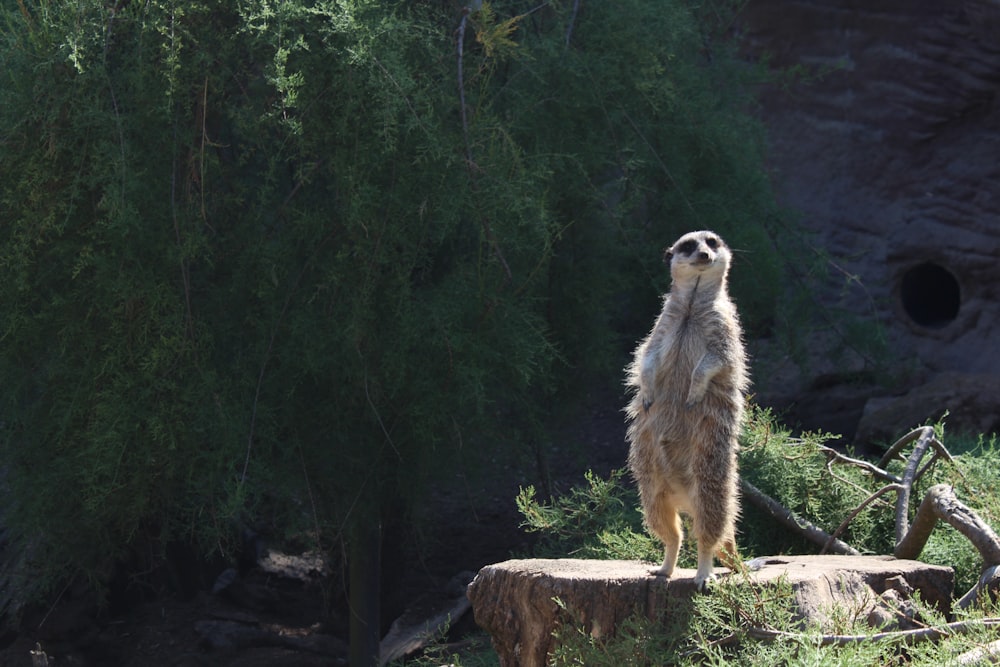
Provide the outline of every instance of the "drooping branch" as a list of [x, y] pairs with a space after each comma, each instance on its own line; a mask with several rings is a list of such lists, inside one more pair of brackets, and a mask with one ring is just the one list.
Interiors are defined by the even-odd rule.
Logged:
[[457, 33], [457, 79], [460, 107], [460, 115], [465, 146], [467, 164], [471, 166], [473, 161], [469, 136], [464, 77], [464, 51], [465, 35], [469, 12], [469, 7], [464, 7], [461, 18]]
[[[460, 114], [465, 152], [466, 167], [469, 172], [474, 187], [477, 174], [479, 168], [474, 161], [467, 111], [467, 103], [465, 93], [464, 68], [464, 49], [466, 29], [470, 12], [476, 10], [481, 6], [482, 2], [473, 0], [469, 5], [463, 8], [459, 26], [457, 30], [457, 81], [459, 94]], [[511, 281], [513, 277], [510, 267], [494, 235], [488, 219], [484, 215], [480, 222], [486, 241], [491, 247], [505, 274], [505, 283]]]
[[819, 444], [818, 449], [827, 456], [829, 463], [836, 462], [851, 465], [860, 468], [868, 473], [885, 481], [897, 484], [903, 481], [897, 476], [892, 474], [878, 466], [862, 460], [846, 456], [832, 448]]
[[907, 445], [916, 440], [925, 436], [929, 433], [933, 439], [932, 443], [936, 450], [950, 462], [954, 461], [950, 454], [937, 439], [933, 432], [933, 428], [929, 426], [925, 426], [914, 429], [895, 442], [885, 453], [877, 465], [880, 468], [886, 468], [889, 462], [899, 456], [899, 452]]
[[574, 0], [571, 16], [565, 35], [565, 44], [566, 48], [569, 48], [573, 32], [580, 6], [580, 0]]
[[741, 489], [744, 497], [769, 514], [779, 522], [808, 540], [824, 548], [829, 552], [839, 554], [860, 555], [860, 552], [794, 513], [744, 479], [740, 479]]

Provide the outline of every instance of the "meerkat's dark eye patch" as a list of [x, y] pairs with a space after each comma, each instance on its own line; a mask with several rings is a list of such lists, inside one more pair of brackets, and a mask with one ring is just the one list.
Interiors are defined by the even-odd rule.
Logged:
[[680, 244], [677, 248], [677, 252], [683, 255], [690, 255], [696, 250], [697, 246], [697, 242], [693, 240], [687, 240]]
[[719, 240], [713, 237], [708, 237], [706, 240], [706, 244], [713, 250], [719, 247]]

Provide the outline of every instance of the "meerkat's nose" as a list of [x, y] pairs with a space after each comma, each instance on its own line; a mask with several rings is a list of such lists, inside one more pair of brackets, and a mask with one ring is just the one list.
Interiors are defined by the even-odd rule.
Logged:
[[710, 257], [708, 253], [704, 251], [699, 251], [698, 255], [698, 259], [704, 261], [709, 259]]

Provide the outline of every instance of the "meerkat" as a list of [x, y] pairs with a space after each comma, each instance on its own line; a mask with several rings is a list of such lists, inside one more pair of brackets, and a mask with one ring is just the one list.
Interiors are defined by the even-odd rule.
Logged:
[[737, 441], [744, 408], [744, 396], [750, 381], [737, 311], [727, 291], [727, 278], [732, 256], [729, 247], [712, 231], [686, 233], [664, 252], [664, 260], [670, 267], [671, 287], [653, 329], [636, 350], [626, 380], [633, 397], [626, 409], [628, 420], [629, 464], [639, 489], [646, 525], [664, 543], [664, 562], [653, 574], [672, 576], [683, 537], [680, 513], [690, 515], [699, 550], [695, 585], [702, 591], [713, 577], [713, 555], [717, 555], [731, 569], [739, 562], [735, 542], [735, 524], [738, 513]]

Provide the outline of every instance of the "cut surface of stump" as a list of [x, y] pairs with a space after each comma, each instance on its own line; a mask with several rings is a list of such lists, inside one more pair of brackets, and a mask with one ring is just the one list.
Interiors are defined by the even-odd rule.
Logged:
[[[689, 601], [696, 592], [693, 569], [677, 569], [671, 579], [652, 575], [654, 565], [636, 561], [611, 561], [568, 559], [529, 559], [508, 561], [484, 567], [469, 586], [468, 593], [478, 625], [489, 632], [503, 667], [542, 667], [555, 644], [553, 632], [568, 619], [597, 638], [612, 635], [620, 622], [638, 613], [648, 618], [668, 620], [672, 614], [689, 613]], [[784, 576], [792, 586], [797, 610], [802, 618], [823, 623], [831, 606], [844, 603], [855, 609], [867, 603], [874, 611], [887, 591], [908, 597], [917, 590], [926, 602], [946, 611], [949, 607], [955, 579], [951, 568], [880, 556], [782, 556], [759, 558], [748, 562], [750, 580], [765, 585]], [[732, 575], [721, 567], [715, 572], [721, 579]]]

